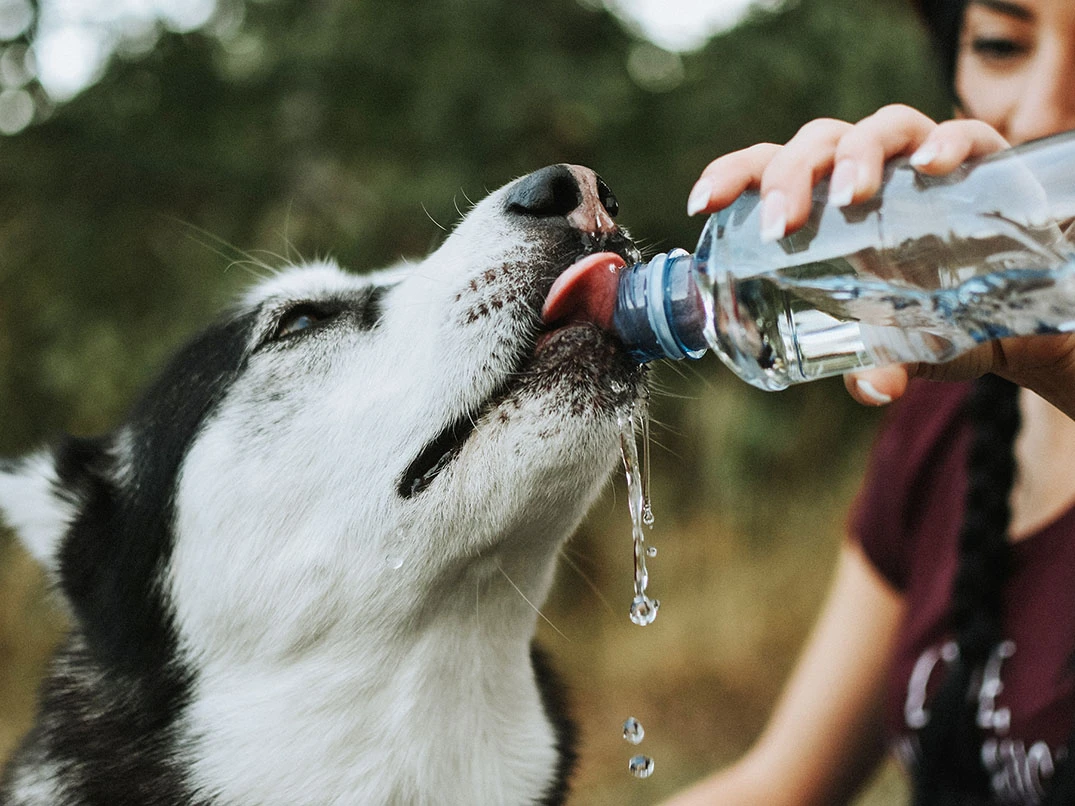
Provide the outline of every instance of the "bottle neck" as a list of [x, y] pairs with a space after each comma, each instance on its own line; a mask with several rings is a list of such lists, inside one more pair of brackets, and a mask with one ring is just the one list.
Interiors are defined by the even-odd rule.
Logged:
[[707, 347], [704, 332], [706, 310], [695, 278], [696, 268], [695, 258], [681, 249], [667, 254], [659, 254], [649, 261], [626, 268], [620, 274], [613, 324], [616, 333], [628, 348], [632, 356], [641, 363], [664, 358], [675, 360], [701, 357]]

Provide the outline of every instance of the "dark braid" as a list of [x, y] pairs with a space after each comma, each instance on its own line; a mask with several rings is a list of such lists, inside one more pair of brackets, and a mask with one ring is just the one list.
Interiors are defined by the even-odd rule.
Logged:
[[974, 429], [968, 464], [968, 485], [964, 518], [959, 538], [959, 564], [954, 581], [952, 599], [952, 626], [959, 649], [959, 656], [949, 667], [943, 685], [932, 700], [930, 720], [920, 734], [921, 750], [914, 802], [916, 806], [944, 806], [967, 802], [967, 796], [989, 799], [989, 782], [979, 756], [981, 742], [975, 722], [978, 701], [970, 695], [972, 681], [1002, 637], [1002, 591], [1009, 574], [1009, 499], [1015, 476], [1014, 439], [1019, 427], [1018, 387], [991, 374], [977, 381], [966, 405]]

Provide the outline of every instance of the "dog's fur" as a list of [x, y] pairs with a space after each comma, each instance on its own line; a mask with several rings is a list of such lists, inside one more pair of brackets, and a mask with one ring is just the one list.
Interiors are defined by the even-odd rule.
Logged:
[[631, 262], [638, 253], [610, 219], [616, 205], [604, 183], [585, 168], [554, 166], [515, 181], [478, 204], [439, 250], [422, 262], [360, 277], [324, 263], [288, 268], [255, 287], [231, 313], [183, 348], [121, 426], [103, 439], [64, 439], [55, 447], [0, 466], [0, 511], [47, 570], [73, 615], [74, 630], [53, 663], [41, 692], [39, 720], [6, 768], [0, 801], [7, 806], [121, 806], [125, 804], [548, 804], [562, 802], [573, 757], [572, 732], [544, 664], [531, 648], [537, 612], [549, 589], [558, 548], [580, 521], [616, 459], [619, 422], [643, 397], [641, 372], [606, 332], [581, 322], [542, 335], [538, 311], [554, 277], [582, 255], [602, 248], [618, 251]]

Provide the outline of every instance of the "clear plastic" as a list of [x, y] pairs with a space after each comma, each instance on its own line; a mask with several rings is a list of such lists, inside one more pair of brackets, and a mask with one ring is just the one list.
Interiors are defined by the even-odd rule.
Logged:
[[841, 208], [827, 206], [827, 183], [817, 185], [808, 224], [782, 240], [762, 244], [759, 233], [759, 196], [751, 191], [708, 220], [694, 255], [663, 255], [622, 272], [614, 326], [638, 359], [698, 357], [708, 344], [744, 381], [769, 390], [867, 367], [906, 362], [944, 362], [985, 341], [1006, 336], [1065, 332], [1075, 329], [1075, 251], [1071, 223], [1075, 216], [1075, 132], [1025, 144], [966, 164], [945, 177], [925, 177], [900, 159], [887, 165], [882, 191], [868, 202]]

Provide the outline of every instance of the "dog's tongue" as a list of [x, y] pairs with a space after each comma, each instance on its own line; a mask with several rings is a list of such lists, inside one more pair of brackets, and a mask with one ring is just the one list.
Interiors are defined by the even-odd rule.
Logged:
[[542, 318], [547, 325], [583, 321], [589, 321], [606, 330], [611, 330], [620, 272], [626, 265], [623, 258], [611, 252], [600, 252], [586, 257], [569, 267], [553, 284], [543, 305]]

